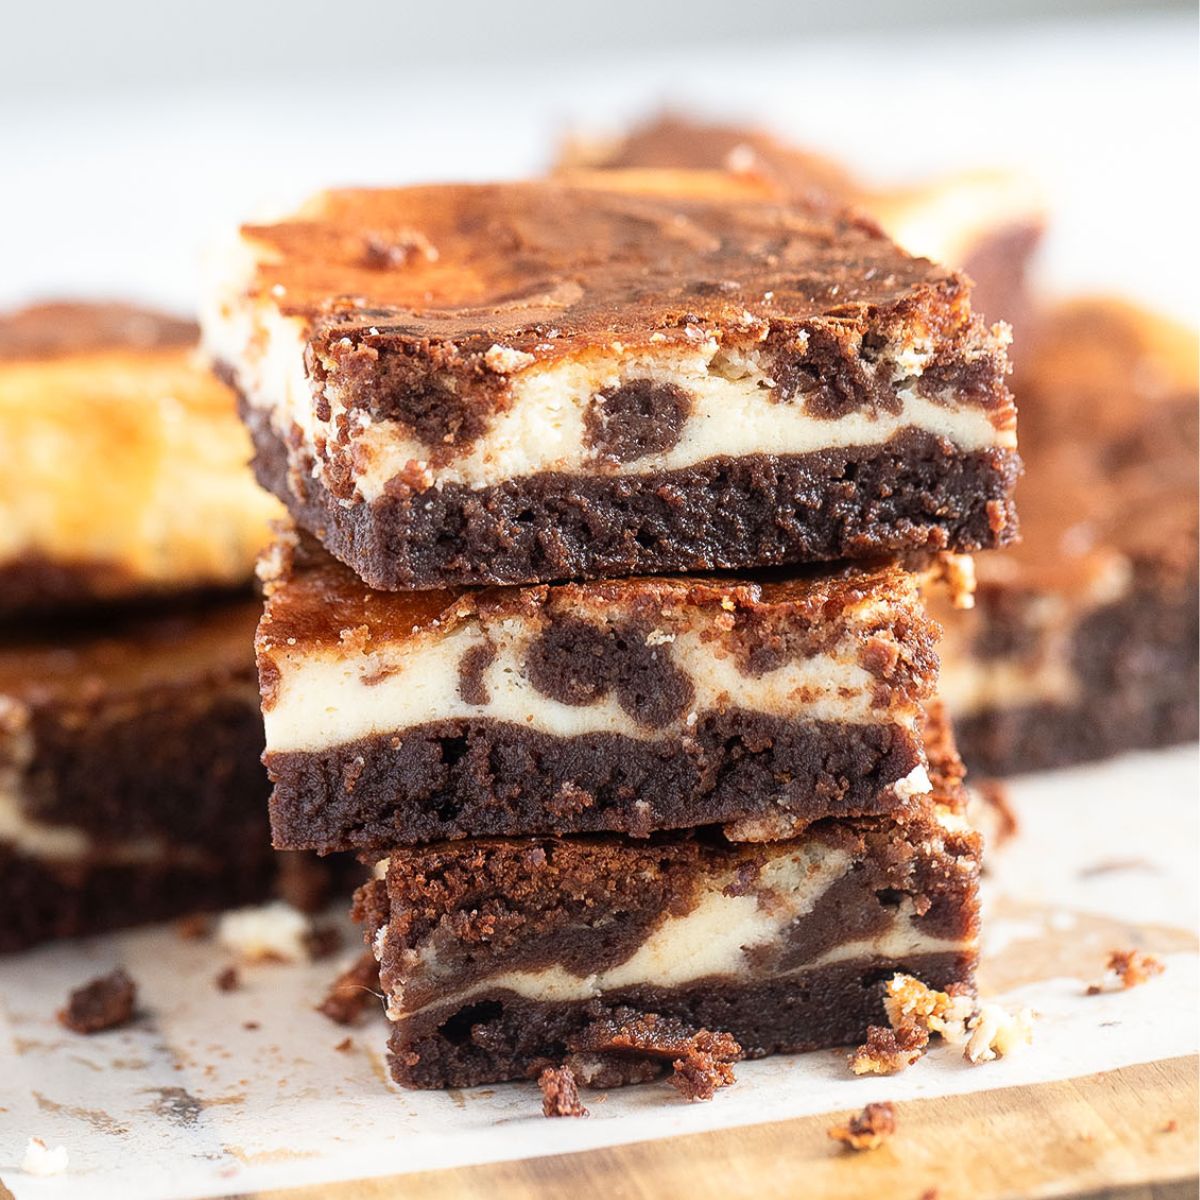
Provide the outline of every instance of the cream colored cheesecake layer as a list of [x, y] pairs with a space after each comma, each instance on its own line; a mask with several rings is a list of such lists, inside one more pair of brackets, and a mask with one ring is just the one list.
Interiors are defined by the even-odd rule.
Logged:
[[[919, 714], [916, 706], [879, 709], [872, 702], [878, 681], [856, 662], [861, 647], [852, 635], [828, 653], [792, 661], [758, 676], [743, 674], [733, 656], [694, 630], [676, 633], [653, 631], [647, 637], [653, 653], [689, 676], [695, 692], [688, 712], [673, 725], [651, 729], [636, 722], [610, 693], [588, 704], [568, 705], [536, 690], [525, 669], [532, 633], [526, 623], [511, 619], [482, 626], [471, 621], [441, 636], [417, 636], [366, 654], [350, 654], [334, 649], [308, 653], [277, 645], [269, 653], [280, 674], [273, 702], [264, 711], [267, 751], [315, 751], [365, 737], [393, 734], [430, 721], [469, 718], [509, 722], [559, 737], [608, 732], [641, 739], [684, 733], [705, 713], [734, 707], [789, 719], [866, 723], [887, 721], [912, 728]], [[470, 705], [459, 693], [459, 665], [468, 652], [490, 641], [496, 655], [481, 677], [489, 702]]]
[[[1014, 428], [997, 428], [988, 412], [976, 406], [958, 406], [950, 394], [929, 400], [899, 382], [918, 378], [931, 357], [931, 346], [918, 343], [885, 347], [871, 370], [885, 374], [900, 401], [898, 413], [853, 412], [839, 419], [813, 416], [802, 401], [776, 402], [769, 365], [753, 344], [742, 350], [727, 349], [701, 331], [687, 350], [666, 344], [660, 353], [626, 351], [619, 342], [572, 360], [539, 362], [503, 346], [494, 347], [496, 366], [509, 376], [510, 400], [476, 444], [444, 465], [429, 464], [430, 447], [405, 435], [405, 426], [393, 421], [374, 421], [363, 410], [346, 407], [334, 378], [322, 389], [331, 413], [327, 421], [317, 420], [315, 386], [306, 369], [306, 323], [283, 315], [272, 304], [244, 296], [256, 264], [252, 249], [242, 241], [227, 262], [217, 294], [204, 316], [205, 347], [214, 360], [231, 364], [248, 403], [267, 412], [280, 437], [299, 427], [309, 448], [319, 441], [333, 444], [339, 424], [349, 436], [358, 499], [372, 501], [397, 477], [429, 487], [453, 484], [479, 488], [543, 472], [635, 475], [686, 468], [718, 456], [791, 455], [881, 443], [904, 429], [917, 429], [945, 438], [964, 451], [1016, 447]], [[641, 378], [677, 384], [692, 397], [692, 407], [675, 447], [622, 464], [606, 463], [586, 446], [585, 415], [598, 393]], [[1007, 343], [1008, 332], [1000, 327], [992, 336], [996, 346]], [[313, 473], [320, 478], [325, 468], [318, 461]]]
[[[765, 975], [754, 963], [754, 953], [784, 940], [790, 927], [803, 921], [830, 887], [852, 869], [852, 860], [843, 852], [810, 843], [767, 864], [756, 882], [756, 893], [730, 894], [726, 891], [735, 881], [733, 872], [712, 876], [696, 906], [682, 916], [667, 915], [626, 961], [586, 975], [577, 975], [556, 964], [532, 970], [503, 971], [473, 982], [468, 988], [440, 995], [428, 1004], [411, 1010], [405, 1005], [403, 981], [387, 980], [389, 1018], [399, 1020], [417, 1015], [427, 1008], [464, 1005], [482, 994], [507, 991], [538, 1002], [567, 1002], [593, 999], [609, 992], [639, 986], [676, 987], [717, 975], [743, 980], [779, 978], [836, 962], [875, 957], [894, 959], [914, 954], [964, 950], [964, 943], [929, 937], [916, 926], [911, 900], [904, 899], [897, 909], [894, 923], [884, 934], [839, 945], [781, 975]], [[436, 951], [418, 948], [410, 970], [420, 975], [423, 990], [437, 983], [439, 972]]]
[[95, 566], [150, 585], [243, 583], [252, 577], [255, 557], [268, 538], [270, 522], [282, 515], [277, 501], [257, 487], [248, 465], [252, 448], [236, 416], [233, 396], [185, 349], [81, 353], [55, 361], [6, 364], [0, 369], [0, 419], [6, 466], [0, 477], [0, 563], [31, 557], [82, 567]]

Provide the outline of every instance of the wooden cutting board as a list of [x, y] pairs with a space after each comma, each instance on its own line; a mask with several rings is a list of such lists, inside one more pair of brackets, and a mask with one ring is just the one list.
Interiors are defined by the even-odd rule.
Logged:
[[517, 1200], [551, 1196], [565, 1200], [724, 1200], [744, 1196], [762, 1200], [998, 1200], [1002, 1197], [1120, 1197], [1125, 1200], [1193, 1200], [1198, 1194], [1198, 1076], [1200, 1060], [1189, 1056], [1053, 1083], [898, 1104], [896, 1135], [877, 1151], [845, 1152], [827, 1137], [828, 1116], [811, 1117], [567, 1155], [258, 1194], [258, 1200]]

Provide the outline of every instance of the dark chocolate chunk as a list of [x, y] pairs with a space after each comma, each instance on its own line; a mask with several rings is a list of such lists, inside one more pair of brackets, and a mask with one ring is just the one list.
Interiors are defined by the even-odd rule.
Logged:
[[676, 384], [645, 379], [636, 379], [604, 392], [595, 397], [585, 416], [585, 444], [600, 456], [621, 463], [633, 462], [651, 454], [667, 452], [677, 444], [691, 408], [691, 397]]

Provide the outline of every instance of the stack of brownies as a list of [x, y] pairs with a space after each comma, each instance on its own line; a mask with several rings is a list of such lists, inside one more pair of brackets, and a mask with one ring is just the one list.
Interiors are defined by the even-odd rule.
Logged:
[[[382, 972], [396, 1080], [425, 1088], [529, 1077], [565, 1063], [582, 1082], [610, 1087], [696, 1053], [757, 1055], [855, 1042], [882, 1016], [885, 982], [902, 970], [937, 988], [970, 987], [977, 950], [978, 839], [963, 818], [962, 770], [937, 706], [936, 629], [921, 600], [942, 554], [995, 547], [1014, 537], [1015, 413], [1006, 385], [1005, 333], [971, 314], [964, 278], [898, 250], [872, 223], [825, 204], [783, 200], [750, 177], [639, 171], [516, 184], [327, 192], [281, 223], [243, 228], [209, 300], [205, 347], [240, 394], [260, 478], [296, 519], [262, 563], [268, 598], [257, 640], [276, 846], [359, 853], [378, 867], [355, 904]], [[712, 1085], [699, 1071], [680, 1085], [696, 1096]]]
[[258, 489], [245, 463], [250, 451], [230, 394], [194, 358], [197, 329], [191, 324], [119, 304], [41, 304], [0, 317], [0, 433], [6, 460], [0, 479], [0, 953], [52, 939], [260, 900], [298, 859], [272, 855], [263, 807], [268, 789], [260, 762], [262, 732], [250, 642], [261, 606], [251, 593], [254, 562], [277, 515], [277, 503]]

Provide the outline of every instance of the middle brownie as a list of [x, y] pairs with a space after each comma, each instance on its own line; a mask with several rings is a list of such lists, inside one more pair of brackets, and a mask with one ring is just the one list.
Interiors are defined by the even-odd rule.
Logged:
[[936, 685], [935, 625], [924, 615], [918, 576], [892, 564], [758, 579], [650, 578], [463, 592], [383, 593], [373, 591], [309, 540], [282, 538], [263, 566], [268, 601], [257, 639], [275, 846], [330, 851], [379, 849], [445, 838], [608, 831], [643, 836], [665, 829], [720, 825], [733, 841], [758, 841], [791, 836], [819, 818], [883, 814], [930, 789], [922, 740], [925, 705]]

